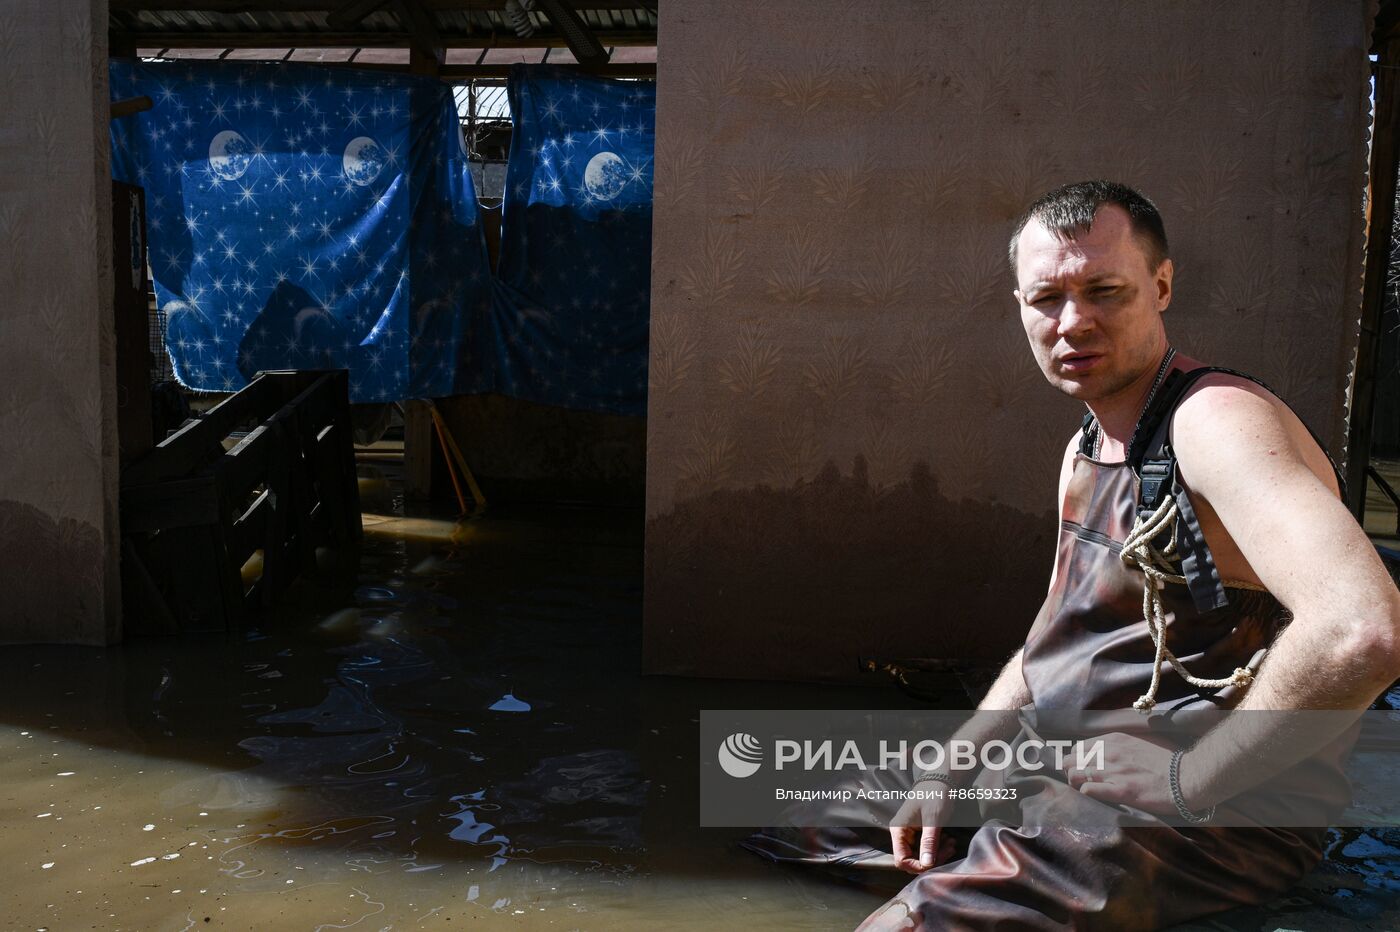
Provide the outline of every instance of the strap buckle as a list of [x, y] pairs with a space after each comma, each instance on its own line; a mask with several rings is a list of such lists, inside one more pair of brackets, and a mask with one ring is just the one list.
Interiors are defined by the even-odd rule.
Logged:
[[1145, 460], [1140, 469], [1140, 484], [1138, 504], [1138, 516], [1150, 515], [1160, 507], [1166, 496], [1170, 494], [1175, 466], [1174, 458], [1159, 460]]

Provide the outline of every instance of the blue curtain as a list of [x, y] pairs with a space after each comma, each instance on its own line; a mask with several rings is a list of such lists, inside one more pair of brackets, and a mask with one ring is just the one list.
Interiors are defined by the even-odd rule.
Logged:
[[291, 64], [115, 62], [110, 71], [113, 98], [150, 95], [154, 109], [112, 122], [113, 175], [146, 190], [151, 265], [158, 305], [167, 317], [167, 346], [178, 378], [193, 389], [234, 391], [262, 369], [349, 368], [352, 400], [364, 402], [451, 394], [457, 390], [458, 350], [470, 310], [490, 306], [492, 289], [476, 203], [450, 89], [428, 78]]
[[500, 300], [507, 306], [499, 315], [495, 347], [481, 349], [499, 361], [498, 390], [523, 398], [574, 407], [636, 415], [645, 415], [649, 310], [655, 99], [655, 82], [602, 80], [557, 68], [516, 66], [510, 76], [509, 93], [514, 125], [506, 183], [499, 268]]
[[113, 176], [146, 188], [151, 267], [177, 378], [194, 389], [236, 391], [259, 369], [349, 368], [353, 401], [368, 402], [490, 391], [564, 407], [645, 415], [655, 97], [653, 83], [600, 80], [553, 68], [517, 66], [508, 84], [515, 125], [508, 173], [498, 277], [491, 275], [456, 113], [449, 87], [431, 78], [294, 64], [117, 62], [111, 64], [112, 97], [151, 96], [154, 109], [112, 122]]

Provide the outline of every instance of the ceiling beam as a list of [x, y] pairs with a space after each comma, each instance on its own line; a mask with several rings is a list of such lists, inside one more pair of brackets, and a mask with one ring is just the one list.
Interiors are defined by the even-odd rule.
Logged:
[[435, 18], [421, 7], [418, 0], [395, 0], [394, 6], [401, 24], [409, 35], [411, 56], [410, 61], [410, 70], [418, 74], [435, 75], [445, 61], [445, 48]]
[[[447, 83], [458, 83], [468, 80], [506, 80], [513, 65], [507, 64], [472, 65], [468, 64], [445, 64], [439, 67], [435, 76]], [[568, 71], [574, 71], [600, 77], [646, 79], [656, 79], [656, 63], [610, 63], [589, 69], [576, 64], [553, 66]], [[370, 63], [349, 61], [345, 62], [303, 62], [322, 68], [344, 68], [395, 73], [412, 73], [410, 64]]]
[[[229, 14], [267, 12], [285, 13], [292, 12], [328, 12], [344, 6], [346, 0], [248, 0], [108, 0], [109, 12], [177, 12], [192, 11]], [[468, 10], [499, 11], [503, 8], [503, 0], [422, 0], [422, 7], [434, 11], [455, 11]], [[632, 0], [574, 0], [571, 4], [576, 10], [645, 10], [644, 6]]]
[[[413, 45], [410, 35], [404, 32], [252, 31], [123, 31], [111, 31], [109, 38], [111, 45], [120, 47], [187, 49], [340, 47], [347, 48], [407, 48]], [[510, 32], [492, 34], [441, 34], [443, 48], [557, 48], [568, 46], [562, 35], [537, 33], [524, 40]], [[637, 31], [618, 32], [602, 31], [595, 34], [604, 46], [656, 46], [657, 33]]]

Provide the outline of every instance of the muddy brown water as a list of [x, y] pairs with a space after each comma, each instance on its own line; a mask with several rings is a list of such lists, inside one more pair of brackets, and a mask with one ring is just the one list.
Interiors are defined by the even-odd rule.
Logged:
[[[742, 831], [698, 828], [696, 723], [702, 708], [903, 708], [910, 700], [882, 683], [867, 688], [688, 681], [640, 677], [641, 513], [564, 508], [499, 510], [463, 523], [431, 514], [406, 515], [396, 482], [363, 480], [367, 530], [360, 574], [352, 590], [305, 589], [289, 606], [234, 634], [136, 640], [108, 649], [17, 647], [0, 649], [0, 858], [5, 929], [399, 929], [480, 927], [574, 929], [850, 929], [881, 901], [878, 895], [806, 872], [773, 867], [735, 847]], [[1400, 840], [1384, 832], [1338, 834], [1335, 863], [1290, 909], [1382, 928], [1400, 885]]]

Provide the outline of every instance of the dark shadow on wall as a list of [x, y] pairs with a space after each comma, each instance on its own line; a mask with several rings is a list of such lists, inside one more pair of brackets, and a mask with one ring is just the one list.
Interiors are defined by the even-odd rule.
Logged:
[[805, 680], [854, 680], [862, 659], [895, 660], [913, 657], [998, 662], [1021, 645], [1045, 595], [1058, 532], [1054, 513], [1029, 514], [1002, 504], [944, 497], [926, 462], [915, 463], [906, 482], [872, 488], [864, 458], [857, 455], [851, 476], [843, 476], [830, 460], [813, 480], [788, 489], [759, 487], [684, 495], [672, 512], [649, 519], [646, 530], [644, 670], [649, 673]]
[[[11, 500], [0, 500], [0, 566], [5, 567], [0, 625], [0, 643], [66, 642], [94, 644], [92, 619], [103, 617], [102, 583], [104, 543], [96, 527], [72, 518], [55, 518], [34, 506]], [[54, 586], [55, 567], [68, 567], [65, 585]]]

